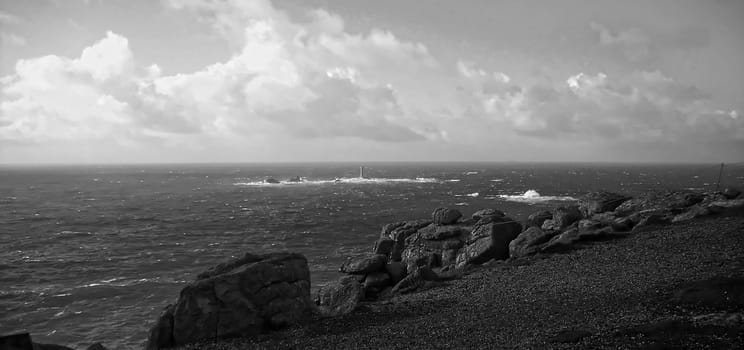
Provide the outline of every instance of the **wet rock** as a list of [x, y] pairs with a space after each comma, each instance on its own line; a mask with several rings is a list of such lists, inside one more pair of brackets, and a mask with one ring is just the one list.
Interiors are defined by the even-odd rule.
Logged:
[[364, 275], [381, 271], [383, 270], [387, 259], [386, 255], [372, 253], [355, 259], [348, 260], [341, 265], [340, 272], [349, 273], [347, 274]]
[[254, 336], [269, 329], [281, 327], [305, 321], [312, 312], [312, 302], [310, 298], [310, 277], [307, 261], [303, 255], [287, 253], [274, 253], [263, 255], [247, 254], [243, 257], [218, 266], [200, 274], [196, 281], [189, 284], [181, 290], [178, 300], [159, 317], [148, 341], [148, 349], [156, 348], [173, 341], [168, 346], [179, 345], [206, 339], [228, 338], [238, 336], [247, 337]]
[[598, 213], [602, 213], [612, 211], [614, 210], [624, 202], [630, 199], [632, 197], [614, 193], [601, 191], [603, 192], [591, 192], [579, 199], [579, 208], [584, 217], [589, 217]]
[[370, 291], [374, 292], [375, 294], [385, 287], [389, 286], [391, 283], [391, 278], [387, 273], [383, 272], [378, 272], [367, 275], [362, 285], [366, 294]]
[[546, 220], [552, 219], [553, 215], [551, 211], [544, 210], [538, 211], [533, 213], [529, 215], [525, 223], [525, 228], [533, 227], [541, 227]]
[[349, 313], [355, 309], [364, 296], [364, 291], [356, 276], [345, 276], [320, 288], [316, 302], [320, 314], [327, 317], [333, 317]]
[[440, 225], [447, 225], [456, 223], [457, 221], [462, 215], [460, 211], [456, 209], [444, 208], [436, 208], [432, 213], [432, 219], [433, 223]]
[[533, 226], [520, 233], [515, 239], [510, 242], [509, 247], [509, 254], [511, 258], [516, 258], [535, 254], [539, 252], [542, 244], [547, 242], [557, 234], [551, 231], [543, 231], [541, 228]]

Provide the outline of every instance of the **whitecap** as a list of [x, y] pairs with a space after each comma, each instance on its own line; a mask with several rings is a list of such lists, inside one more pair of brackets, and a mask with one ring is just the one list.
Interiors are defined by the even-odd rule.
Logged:
[[530, 189], [520, 195], [501, 195], [497, 197], [510, 201], [532, 203], [552, 201], [575, 201], [576, 199], [572, 197], [568, 196], [544, 196], [538, 193], [536, 190]]
[[492, 179], [489, 181], [494, 182], [502, 182], [505, 180], [503, 179]]
[[400, 183], [435, 183], [439, 181], [435, 178], [420, 177], [412, 178], [363, 178], [356, 177], [352, 178], [341, 178], [317, 180], [289, 181], [280, 181], [277, 183], [269, 183], [262, 181], [236, 182], [232, 185], [240, 186], [265, 187], [315, 185], [342, 184], [377, 184]]
[[469, 172], [465, 172], [462, 174], [467, 175], [476, 175], [480, 173], [477, 171], [467, 171]]

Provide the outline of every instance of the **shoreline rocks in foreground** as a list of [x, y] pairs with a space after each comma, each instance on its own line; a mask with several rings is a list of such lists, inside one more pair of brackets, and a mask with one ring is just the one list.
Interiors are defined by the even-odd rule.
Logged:
[[183, 288], [176, 303], [167, 306], [150, 332], [146, 349], [156, 349], [185, 344], [202, 340], [254, 336], [268, 330], [304, 322], [313, 313], [313, 305], [310, 296], [310, 274], [306, 258], [300, 254], [282, 253], [273, 253], [264, 255], [247, 254], [240, 258], [217, 266], [199, 275], [196, 280]]
[[533, 213], [523, 222], [518, 222], [497, 209], [482, 209], [465, 218], [458, 209], [438, 208], [433, 211], [431, 218], [398, 222], [385, 225], [372, 251], [368, 255], [348, 260], [339, 270], [349, 275], [322, 288], [315, 300], [323, 316], [335, 316], [353, 311], [357, 303], [387, 298], [397, 293], [409, 293], [446, 279], [458, 276], [458, 271], [493, 260], [517, 259], [537, 254], [553, 254], [575, 249], [586, 243], [622, 237], [632, 231], [637, 232], [652, 226], [664, 225], [710, 215], [744, 215], [744, 196], [737, 190], [727, 189], [721, 192], [701, 193], [686, 191], [663, 191], [646, 193], [636, 198], [611, 192], [591, 192], [582, 197], [577, 204]]
[[575, 205], [532, 213], [525, 222], [518, 222], [497, 209], [482, 209], [465, 218], [458, 209], [436, 208], [429, 219], [410, 220], [385, 225], [372, 249], [367, 255], [346, 261], [339, 269], [347, 275], [320, 288], [314, 303], [310, 298], [310, 277], [306, 259], [299, 254], [279, 253], [259, 256], [250, 254], [200, 274], [196, 280], [183, 289], [176, 304], [167, 307], [151, 331], [147, 348], [155, 349], [204, 340], [237, 337], [250, 338], [267, 331], [305, 322], [313, 312], [325, 317], [336, 317], [354, 311], [360, 302], [384, 299], [393, 295], [418, 291], [456, 277], [471, 266], [495, 260], [516, 259], [531, 255], [557, 253], [579, 248], [583, 243], [623, 237], [630, 232], [640, 232], [649, 226], [669, 224], [709, 215], [744, 215], [744, 197], [733, 191], [702, 194], [690, 192], [667, 191], [644, 195], [634, 198], [607, 192], [595, 192], [586, 195]]

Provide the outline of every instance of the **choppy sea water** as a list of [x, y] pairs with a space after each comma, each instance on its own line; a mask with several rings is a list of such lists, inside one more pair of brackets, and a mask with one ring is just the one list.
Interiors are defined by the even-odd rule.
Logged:
[[[336, 269], [346, 257], [369, 252], [381, 226], [389, 222], [428, 217], [434, 207], [458, 207], [466, 216], [481, 208], [497, 208], [520, 220], [533, 211], [568, 203], [589, 190], [607, 190], [633, 194], [654, 189], [714, 190], [719, 173], [719, 165], [543, 164], [423, 163], [374, 163], [365, 165], [365, 178], [359, 178], [359, 164], [76, 166], [29, 167], [0, 166], [0, 335], [29, 330], [36, 342], [56, 343], [82, 348], [98, 340], [111, 349], [141, 348], [152, 321], [166, 304], [174, 301], [180, 289], [206, 268], [246, 252], [292, 251], [305, 254], [309, 260], [313, 289], [339, 276]], [[724, 186], [744, 187], [744, 166], [727, 166], [721, 179]], [[265, 183], [266, 178], [274, 178], [280, 183]]]

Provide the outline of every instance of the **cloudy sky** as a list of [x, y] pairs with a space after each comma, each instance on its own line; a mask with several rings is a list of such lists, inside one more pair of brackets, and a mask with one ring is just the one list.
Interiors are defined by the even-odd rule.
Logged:
[[697, 1], [677, 0], [632, 1], [600, 0], [525, 1], [365, 0], [194, 0], [150, 1], [41, 0], [0, 2], [0, 163], [243, 162], [266, 161], [590, 161], [709, 162], [742, 160], [744, 145], [744, 0]]

